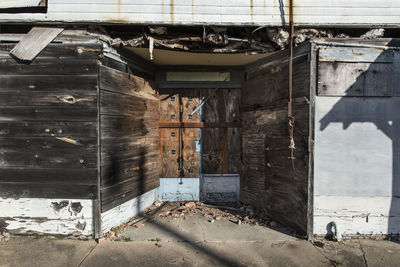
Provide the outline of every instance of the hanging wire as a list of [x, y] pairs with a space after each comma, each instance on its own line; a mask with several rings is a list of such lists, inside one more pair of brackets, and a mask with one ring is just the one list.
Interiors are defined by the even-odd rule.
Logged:
[[289, 58], [289, 90], [288, 113], [288, 120], [289, 142], [289, 146], [290, 154], [289, 158], [292, 162], [292, 167], [295, 171], [295, 162], [294, 151], [295, 147], [294, 136], [294, 131], [295, 119], [293, 115], [292, 101], [293, 99], [293, 71], [294, 41], [294, 33], [293, 10], [293, 0], [289, 0], [289, 23], [290, 29]]

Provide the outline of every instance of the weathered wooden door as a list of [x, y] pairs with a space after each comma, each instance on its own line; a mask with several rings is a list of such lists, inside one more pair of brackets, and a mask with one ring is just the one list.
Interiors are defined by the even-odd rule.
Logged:
[[200, 109], [193, 113], [199, 105], [200, 101], [200, 94], [199, 90], [191, 89], [177, 89], [175, 90], [169, 90], [161, 95], [160, 108], [160, 119], [159, 123], [160, 143], [160, 177], [167, 178], [187, 178], [200, 177], [200, 128], [202, 124], [200, 120]]
[[240, 178], [239, 174], [241, 157], [241, 89], [203, 89], [203, 96], [206, 101], [203, 106], [202, 121], [204, 122], [202, 152], [202, 177], [201, 190], [202, 200], [213, 202], [221, 202], [238, 201], [240, 193]]
[[[239, 175], [241, 144], [240, 93], [240, 89], [169, 89], [161, 92], [159, 129], [160, 135], [160, 183], [161, 199], [170, 201], [177, 200], [201, 199], [207, 201], [239, 201]], [[202, 100], [205, 104], [199, 109]], [[180, 178], [174, 180], [170, 178]]]

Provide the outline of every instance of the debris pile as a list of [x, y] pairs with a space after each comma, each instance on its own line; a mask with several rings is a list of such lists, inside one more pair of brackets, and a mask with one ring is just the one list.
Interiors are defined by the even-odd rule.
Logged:
[[[211, 223], [216, 221], [227, 220], [237, 224], [245, 224], [276, 227], [279, 225], [273, 221], [261, 211], [254, 209], [249, 205], [243, 205], [239, 203], [226, 203], [215, 205], [211, 205], [199, 202], [169, 202], [164, 204], [162, 208], [158, 210], [154, 217], [167, 218], [184, 218], [195, 215], [204, 217]], [[148, 209], [148, 213], [155, 208], [155, 204]]]
[[270, 219], [263, 211], [255, 209], [250, 205], [242, 204], [238, 202], [232, 203], [219, 203], [214, 205], [201, 202], [162, 202], [156, 201], [154, 204], [145, 210], [137, 217], [133, 218], [128, 222], [117, 227], [112, 228], [106, 235], [106, 238], [113, 241], [129, 241], [131, 240], [120, 233], [132, 227], [137, 228], [146, 227], [146, 223], [166, 218], [171, 220], [180, 218], [181, 219], [186, 219], [191, 216], [203, 217], [210, 223], [214, 223], [217, 221], [227, 221], [239, 225], [255, 225], [283, 229], [283, 227], [277, 222]]

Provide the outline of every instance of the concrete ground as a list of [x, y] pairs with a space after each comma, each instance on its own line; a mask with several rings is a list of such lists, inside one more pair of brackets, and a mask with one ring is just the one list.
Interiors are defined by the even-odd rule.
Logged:
[[339, 243], [335, 242], [321, 241], [312, 243], [305, 240], [298, 239], [285, 233], [282, 229], [273, 229], [261, 226], [249, 225], [239, 225], [228, 220], [215, 221], [211, 223], [208, 219], [200, 216], [186, 216], [182, 218], [158, 218], [154, 220], [137, 222], [137, 227], [133, 226], [117, 232], [118, 237], [121, 241], [101, 240], [98, 245], [94, 240], [82, 241], [78, 240], [48, 237], [13, 237], [8, 241], [0, 241], [0, 266], [93, 266], [97, 267], [106, 266], [236, 266], [388, 266], [399, 266], [400, 258], [400, 244], [390, 241], [377, 241], [365, 239], [344, 241]]
[[182, 241], [195, 242], [252, 242], [275, 241], [281, 241], [296, 240], [296, 238], [288, 234], [291, 233], [284, 228], [276, 230], [267, 227], [245, 224], [239, 225], [228, 220], [215, 220], [211, 223], [208, 219], [197, 215], [192, 215], [179, 218], [157, 218], [149, 222], [140, 223], [136, 224], [143, 227], [131, 227], [126, 230], [119, 232], [119, 236], [123, 239], [142, 241], [161, 240], [165, 242], [178, 242]]

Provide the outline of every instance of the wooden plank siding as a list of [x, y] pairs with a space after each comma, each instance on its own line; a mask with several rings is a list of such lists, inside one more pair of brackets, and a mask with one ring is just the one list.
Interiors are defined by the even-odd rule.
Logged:
[[[141, 0], [47, 0], [48, 8], [47, 13], [43, 14], [24, 13], [18, 14], [10, 14], [4, 13], [0, 14], [0, 22], [92, 22], [115, 23], [151, 24], [211, 25], [251, 25], [280, 26], [288, 23], [289, 5], [289, 0], [199, 0], [157, 0], [151, 1]], [[354, 26], [375, 27], [379, 25], [397, 26], [400, 22], [400, 2], [395, 0], [375, 1], [351, 0], [353, 1], [338, 0], [332, 1], [299, 0], [293, 1], [294, 9], [294, 23], [299, 26], [313, 25], [324, 26]]]
[[[17, 198], [26, 197], [92, 199], [97, 197], [97, 62], [102, 49], [100, 44], [91, 44], [90, 49], [86, 50], [86, 44], [67, 45], [58, 43], [49, 44], [37, 57], [31, 64], [24, 64], [10, 57], [9, 51], [16, 45], [11, 43], [1, 43], [0, 48], [0, 196]], [[83, 48], [78, 57], [76, 52], [79, 47]]]
[[101, 211], [104, 212], [159, 186], [158, 172], [159, 148], [158, 124], [159, 112], [159, 100], [151, 94], [151, 85], [144, 79], [103, 66], [101, 66], [99, 72], [100, 104], [100, 111], [101, 175]]
[[293, 80], [294, 95], [293, 113], [295, 120], [294, 139], [296, 147], [294, 152], [295, 160], [295, 170], [292, 169], [292, 162], [288, 159], [290, 154], [289, 146], [287, 110], [288, 94], [288, 77], [287, 50], [262, 60], [248, 66], [247, 73], [248, 79], [245, 83], [242, 93], [243, 101], [243, 167], [241, 179], [241, 201], [250, 203], [264, 210], [274, 219], [285, 225], [292, 227], [305, 236], [307, 232], [308, 186], [309, 162], [308, 142], [309, 134], [309, 105], [308, 101], [310, 93], [310, 63], [308, 59], [309, 43], [300, 47], [296, 48], [295, 53]]

